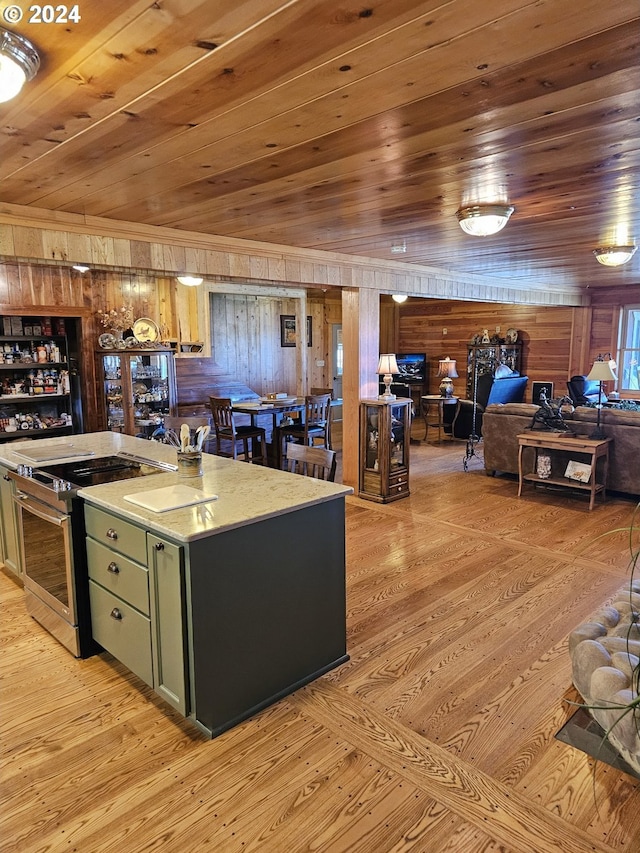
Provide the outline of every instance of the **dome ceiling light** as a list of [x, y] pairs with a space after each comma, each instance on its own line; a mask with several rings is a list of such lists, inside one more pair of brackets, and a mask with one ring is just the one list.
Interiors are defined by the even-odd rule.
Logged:
[[474, 236], [489, 236], [499, 232], [505, 226], [515, 209], [513, 206], [505, 204], [478, 204], [461, 207], [456, 213], [460, 226], [465, 233]]
[[40, 58], [35, 48], [27, 39], [15, 33], [0, 27], [0, 103], [5, 102], [15, 97], [20, 91], [24, 83], [34, 78], [40, 66]]
[[193, 287], [201, 285], [203, 282], [203, 278], [198, 276], [182, 275], [177, 277], [177, 281], [182, 284], [186, 286]]
[[609, 267], [615, 267], [620, 266], [628, 262], [633, 256], [637, 248], [635, 245], [619, 245], [615, 246], [607, 246], [594, 249], [593, 252], [600, 264]]
[[89, 271], [90, 267], [86, 265], [82, 264], [74, 264], [71, 268], [83, 274]]
[[408, 296], [404, 294], [394, 294], [393, 293], [392, 298], [396, 303], [403, 303], [408, 300]]

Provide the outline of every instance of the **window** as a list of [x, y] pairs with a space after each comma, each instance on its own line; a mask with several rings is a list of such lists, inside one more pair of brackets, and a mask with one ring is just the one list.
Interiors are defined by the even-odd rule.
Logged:
[[619, 388], [623, 395], [633, 396], [633, 392], [640, 390], [640, 306], [628, 306], [623, 309], [621, 320], [618, 359], [618, 366]]

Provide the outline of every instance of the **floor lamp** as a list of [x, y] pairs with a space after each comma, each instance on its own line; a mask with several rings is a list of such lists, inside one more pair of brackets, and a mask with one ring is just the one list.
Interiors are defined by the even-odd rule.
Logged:
[[472, 430], [467, 440], [465, 455], [463, 461], [463, 470], [467, 472], [469, 461], [474, 457], [480, 461], [484, 461], [476, 451], [476, 447], [481, 440], [477, 433], [477, 410], [478, 406], [477, 401], [478, 369], [478, 360], [477, 353], [474, 357], [473, 390]]
[[615, 367], [615, 363], [611, 358], [611, 353], [604, 355], [599, 354], [592, 367], [586, 379], [598, 382], [598, 396], [596, 430], [589, 436], [595, 440], [602, 440], [606, 437], [601, 427], [602, 395], [604, 381], [615, 381], [616, 377], [612, 368]]

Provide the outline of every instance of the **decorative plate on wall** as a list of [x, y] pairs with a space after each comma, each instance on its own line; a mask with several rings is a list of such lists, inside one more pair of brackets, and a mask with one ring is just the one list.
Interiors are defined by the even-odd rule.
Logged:
[[515, 344], [518, 339], [518, 331], [515, 329], [508, 329], [506, 333], [506, 342], [510, 344]]
[[133, 323], [132, 330], [134, 336], [137, 341], [141, 343], [153, 343], [159, 339], [159, 331], [158, 327], [154, 321], [148, 318], [139, 318]]

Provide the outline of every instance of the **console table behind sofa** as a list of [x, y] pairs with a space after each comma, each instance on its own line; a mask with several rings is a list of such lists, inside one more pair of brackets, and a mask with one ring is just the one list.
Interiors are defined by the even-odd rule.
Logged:
[[[640, 495], [640, 411], [629, 411], [606, 408], [602, 410], [601, 424], [605, 435], [612, 439], [609, 449], [609, 465], [607, 490], [631, 495], [635, 497]], [[483, 427], [484, 463], [486, 472], [491, 475], [499, 471], [518, 475], [518, 435], [529, 428], [534, 414], [539, 409], [537, 405], [523, 403], [519, 404], [510, 403], [503, 405], [489, 405], [484, 414]], [[590, 436], [596, 427], [597, 409], [588, 407], [579, 407], [571, 414], [564, 419], [573, 433]]]

